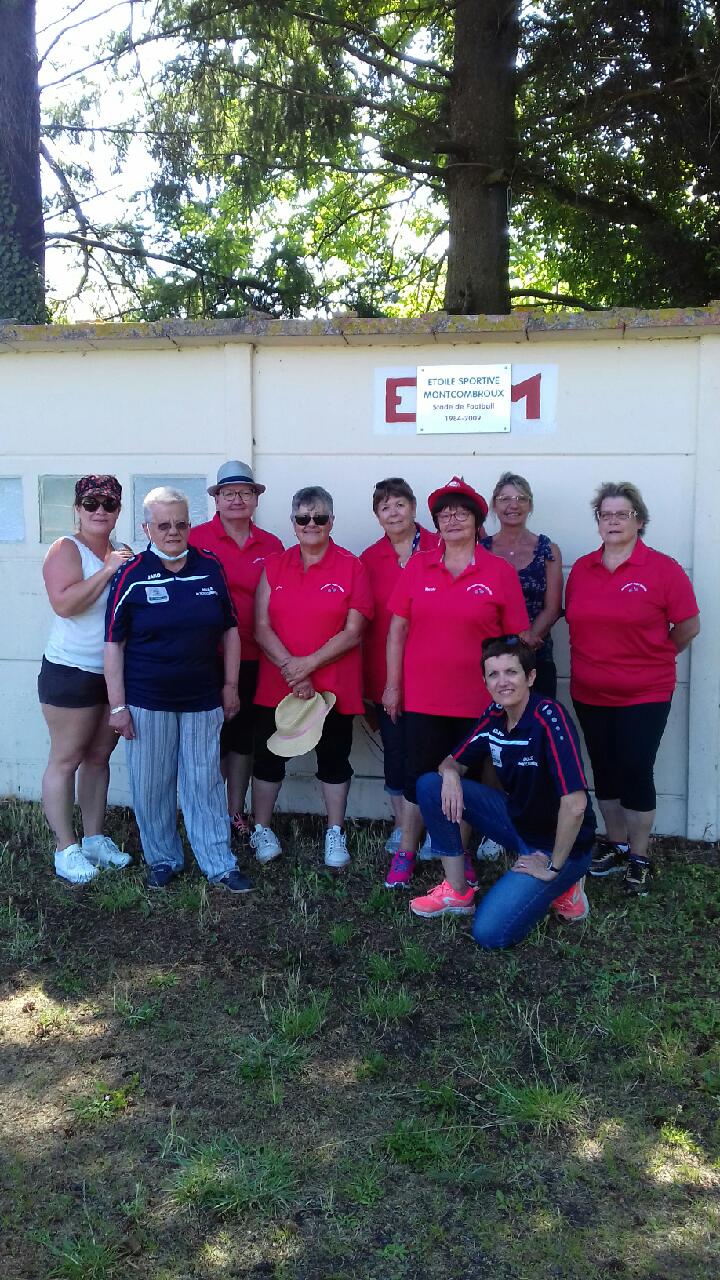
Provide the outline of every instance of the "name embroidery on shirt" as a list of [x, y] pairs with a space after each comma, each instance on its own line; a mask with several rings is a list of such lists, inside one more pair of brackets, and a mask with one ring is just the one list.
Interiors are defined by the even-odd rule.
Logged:
[[151, 604], [169, 602], [169, 597], [168, 592], [166, 588], [161, 586], [145, 586], [147, 602]]
[[435, 592], [438, 589], [434, 586], [425, 586], [423, 590], [427, 593]]
[[209, 586], [200, 589], [196, 592], [196, 596], [217, 596], [217, 591], [213, 588]]

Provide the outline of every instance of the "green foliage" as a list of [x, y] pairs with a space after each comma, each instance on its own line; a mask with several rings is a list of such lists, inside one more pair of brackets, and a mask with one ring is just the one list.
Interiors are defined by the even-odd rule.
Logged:
[[101, 1082], [95, 1085], [93, 1092], [90, 1096], [71, 1099], [71, 1105], [77, 1119], [89, 1125], [112, 1119], [116, 1116], [125, 1112], [133, 1105], [139, 1091], [139, 1076], [134, 1075], [127, 1084], [113, 1088]]
[[46, 319], [43, 284], [36, 265], [24, 256], [15, 229], [17, 212], [10, 199], [7, 182], [0, 170], [0, 319], [8, 319], [20, 324], [43, 324]]

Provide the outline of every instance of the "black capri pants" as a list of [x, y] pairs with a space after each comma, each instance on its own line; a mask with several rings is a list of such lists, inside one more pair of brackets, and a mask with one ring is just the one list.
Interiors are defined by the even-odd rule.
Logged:
[[[324, 720], [322, 735], [315, 749], [317, 760], [316, 776], [319, 781], [330, 784], [342, 784], [351, 780], [353, 773], [349, 760], [352, 743], [354, 715], [341, 715], [333, 706]], [[276, 730], [275, 709], [263, 706], [255, 706], [255, 713], [253, 776], [260, 781], [279, 783], [285, 778], [286, 759], [276, 755], [266, 747], [268, 740]]]
[[408, 801], [417, 805], [416, 786], [418, 779], [422, 774], [436, 770], [441, 761], [468, 737], [476, 724], [478, 717], [444, 716], [407, 711], [404, 713], [406, 760], [403, 796]]
[[654, 764], [670, 710], [671, 701], [611, 707], [593, 705], [572, 700], [581, 727], [592, 766], [595, 793], [598, 800], [619, 800], [624, 808], [641, 812], [648, 812], [656, 808], [656, 792], [654, 782]]
[[223, 723], [220, 735], [220, 754], [223, 758], [230, 752], [242, 755], [251, 755], [253, 747], [253, 734], [256, 709], [254, 703], [258, 674], [259, 662], [255, 660], [247, 660], [240, 663], [238, 682], [238, 694], [240, 701], [240, 712], [230, 720]]

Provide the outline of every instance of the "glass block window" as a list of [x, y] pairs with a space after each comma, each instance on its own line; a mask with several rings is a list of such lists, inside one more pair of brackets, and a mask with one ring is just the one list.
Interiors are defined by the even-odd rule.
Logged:
[[74, 526], [74, 490], [78, 475], [68, 476], [47, 475], [39, 477], [40, 540], [42, 544], [50, 544], [58, 537], [72, 533]]
[[23, 542], [25, 538], [22, 480], [18, 477], [0, 477], [0, 542], [9, 543]]
[[137, 475], [133, 477], [133, 504], [134, 516], [133, 541], [140, 544], [147, 540], [142, 529], [143, 513], [143, 499], [151, 489], [162, 486], [174, 488], [185, 494], [188, 498], [190, 521], [194, 526], [208, 520], [208, 511], [207, 478], [203, 475], [164, 475]]

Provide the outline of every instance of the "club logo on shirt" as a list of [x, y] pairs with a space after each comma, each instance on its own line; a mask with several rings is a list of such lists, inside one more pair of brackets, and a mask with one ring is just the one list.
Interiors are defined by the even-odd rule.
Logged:
[[196, 596], [201, 596], [205, 597], [210, 596], [217, 596], [217, 592], [212, 586], [207, 586], [200, 589], [196, 592]]
[[161, 578], [162, 574], [158, 572], [154, 573], [148, 574], [148, 581]]
[[516, 762], [518, 767], [538, 767], [538, 761], [529, 755], [521, 758]]
[[258, 556], [253, 559], [252, 563], [255, 564], [263, 564], [266, 557], [262, 556]]
[[332, 593], [345, 593], [345, 588], [340, 584], [330, 582], [322, 585], [320, 589], [322, 591], [326, 591]]
[[145, 586], [147, 602], [152, 604], [169, 602], [169, 597], [167, 589], [162, 586]]
[[493, 596], [493, 590], [484, 583], [471, 583], [466, 589], [468, 593], [480, 596]]
[[648, 588], [643, 584], [636, 581], [625, 583], [621, 588], [621, 592], [634, 593], [641, 593], [639, 592], [647, 593]]
[[500, 767], [502, 762], [501, 751], [501, 747], [497, 744], [491, 741], [489, 743], [492, 762], [495, 767]]

